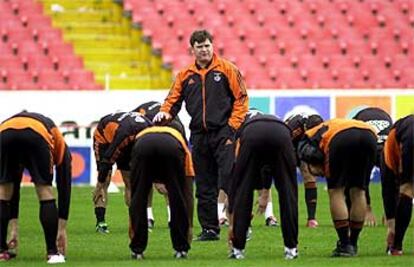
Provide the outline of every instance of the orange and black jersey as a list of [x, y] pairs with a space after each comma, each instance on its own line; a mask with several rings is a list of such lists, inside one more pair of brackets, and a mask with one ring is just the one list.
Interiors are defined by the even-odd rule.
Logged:
[[30, 129], [42, 136], [49, 146], [54, 164], [56, 168], [56, 182], [59, 195], [58, 194], [59, 216], [60, 218], [67, 219], [68, 215], [71, 191], [71, 156], [67, 144], [66, 144], [62, 134], [51, 119], [39, 113], [29, 112], [23, 111], [5, 120], [0, 126], [0, 133], [8, 129], [13, 129], [17, 130], [22, 129]]
[[248, 98], [245, 84], [241, 74], [234, 64], [214, 54], [212, 61], [207, 68], [200, 68], [194, 63], [187, 68], [179, 72], [171, 89], [160, 110], [170, 113], [174, 118], [181, 108], [182, 102], [185, 101], [187, 111], [191, 117], [190, 127], [191, 131], [196, 132], [216, 130], [228, 125], [234, 129], [237, 130], [243, 122], [248, 109]]
[[187, 145], [187, 142], [183, 137], [182, 133], [181, 133], [177, 130], [171, 127], [165, 126], [152, 126], [154, 127], [149, 127], [143, 130], [136, 135], [136, 139], [140, 139], [139, 138], [148, 134], [157, 133], [163, 133], [171, 135], [173, 137], [180, 143], [183, 150], [185, 154], [185, 173], [187, 177], [194, 177], [195, 175], [193, 166], [191, 153]]
[[[338, 134], [345, 130], [354, 128], [359, 129], [365, 129], [370, 131], [376, 136], [375, 130], [369, 125], [362, 121], [346, 119], [342, 119], [336, 118], [324, 122], [310, 129], [305, 132], [305, 139], [301, 142], [308, 142], [309, 145], [317, 145], [320, 152], [322, 152], [324, 160], [319, 164], [324, 164], [324, 168], [325, 176], [329, 176], [329, 150], [330, 144], [333, 138]], [[299, 146], [303, 147], [303, 143]], [[303, 155], [299, 156], [302, 158]], [[300, 148], [297, 150], [301, 150]]]
[[[94, 149], [97, 162], [104, 161], [114, 164], [122, 152], [122, 150], [128, 146], [133, 144], [135, 137], [139, 132], [152, 124], [148, 118], [137, 112], [121, 112], [107, 115], [101, 118], [94, 133]], [[104, 151], [100, 151], [104, 147]]]
[[414, 120], [414, 115], [409, 115], [396, 121], [391, 129], [384, 146], [381, 165], [381, 171], [382, 193], [384, 204], [385, 212], [387, 219], [395, 218], [396, 207], [399, 194], [399, 186], [405, 183], [414, 183]]

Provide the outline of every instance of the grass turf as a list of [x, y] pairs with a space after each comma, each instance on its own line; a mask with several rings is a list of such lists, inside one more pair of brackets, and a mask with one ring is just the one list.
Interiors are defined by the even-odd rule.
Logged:
[[[107, 235], [96, 233], [94, 211], [91, 199], [91, 187], [73, 187], [71, 209], [68, 228], [68, 237], [69, 241], [66, 266], [166, 266], [171, 267], [180, 266], [332, 266], [414, 266], [414, 231], [413, 222], [407, 231], [404, 243], [404, 257], [394, 257], [386, 256], [384, 252], [386, 229], [382, 224], [376, 227], [365, 227], [361, 234], [359, 245], [359, 256], [352, 258], [330, 258], [330, 254], [336, 243], [336, 234], [330, 218], [327, 195], [321, 183], [318, 192], [319, 196], [317, 212], [317, 216], [320, 226], [316, 229], [309, 229], [305, 227], [306, 215], [302, 184], [299, 193], [300, 205], [299, 228], [299, 259], [292, 261], [283, 260], [283, 243], [281, 237], [280, 227], [274, 228], [264, 227], [264, 216], [255, 216], [253, 223], [253, 233], [252, 240], [247, 243], [246, 259], [242, 261], [227, 260], [227, 229], [223, 228], [220, 241], [214, 242], [193, 242], [189, 255], [189, 260], [176, 260], [172, 258], [173, 253], [166, 221], [166, 212], [164, 199], [158, 194], [154, 194], [154, 213], [156, 220], [155, 228], [149, 235], [149, 244], [145, 253], [145, 260], [138, 262], [130, 259], [127, 230], [128, 226], [127, 210], [123, 202], [123, 197], [122, 193], [110, 194], [107, 215], [107, 219], [111, 233]], [[38, 217], [38, 202], [36, 198], [34, 188], [22, 188], [20, 207], [20, 245], [17, 259], [4, 263], [0, 263], [6, 266], [45, 266], [45, 248], [44, 239]], [[382, 211], [382, 201], [380, 197], [380, 185], [371, 185], [371, 194], [374, 212], [380, 222]], [[277, 193], [273, 192], [275, 213], [278, 217]], [[195, 216], [194, 236], [201, 231]]]

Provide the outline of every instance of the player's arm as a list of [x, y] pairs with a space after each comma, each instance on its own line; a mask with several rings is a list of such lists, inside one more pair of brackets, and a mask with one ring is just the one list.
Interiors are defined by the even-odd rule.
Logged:
[[396, 182], [397, 178], [393, 171], [389, 168], [382, 159], [381, 166], [381, 174], [382, 194], [383, 202], [386, 219], [389, 220], [395, 219], [396, 210], [399, 188]]
[[72, 176], [71, 169], [71, 155], [68, 147], [64, 140], [63, 136], [56, 127], [52, 129], [52, 133], [54, 137], [55, 143], [54, 152], [54, 156], [56, 168], [56, 182], [58, 193], [59, 218], [67, 220], [69, 212], [70, 201], [71, 195], [71, 180]]

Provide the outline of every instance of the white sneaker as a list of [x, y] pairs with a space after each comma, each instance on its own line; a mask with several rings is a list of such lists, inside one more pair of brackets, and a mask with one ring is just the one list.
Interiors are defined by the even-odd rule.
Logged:
[[174, 256], [174, 258], [179, 259], [187, 259], [188, 255], [188, 252], [186, 251], [175, 251]]
[[252, 228], [250, 225], [246, 233], [246, 241], [250, 241], [252, 238]]
[[144, 257], [143, 253], [136, 253], [131, 251], [131, 258], [135, 260], [143, 260], [144, 258]]
[[229, 258], [232, 259], [241, 260], [245, 258], [244, 253], [244, 251], [236, 248], [232, 248], [230, 253]]
[[284, 250], [285, 259], [287, 260], [291, 260], [297, 258], [298, 256], [298, 252], [297, 248], [289, 248], [285, 247]]
[[54, 264], [65, 263], [65, 258], [62, 254], [58, 253], [59, 254], [49, 255], [48, 254], [48, 258], [47, 263], [50, 264]]

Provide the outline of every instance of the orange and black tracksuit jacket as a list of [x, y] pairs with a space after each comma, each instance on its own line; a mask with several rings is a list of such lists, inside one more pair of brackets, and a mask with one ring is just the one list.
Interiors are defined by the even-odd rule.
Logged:
[[[323, 160], [318, 164], [323, 164], [325, 177], [329, 177], [330, 172], [329, 165], [329, 152], [330, 144], [333, 138], [338, 134], [345, 130], [354, 128], [361, 129], [365, 129], [370, 130], [376, 137], [375, 130], [371, 126], [362, 121], [345, 119], [336, 118], [324, 122], [310, 129], [305, 132], [305, 137], [302, 144], [299, 144], [299, 153], [301, 153], [300, 147], [304, 145], [317, 146], [318, 150], [315, 150], [315, 154], [322, 153], [315, 157], [319, 158]], [[304, 155], [299, 155], [302, 160]]]
[[161, 111], [170, 113], [174, 118], [180, 110], [183, 100], [186, 104], [186, 109], [191, 117], [190, 130], [194, 133], [219, 129], [227, 125], [237, 130], [243, 122], [248, 109], [248, 98], [244, 81], [240, 72], [234, 64], [214, 54], [212, 61], [207, 68], [200, 68], [195, 63], [178, 73], [175, 81], [165, 101], [161, 107]]
[[117, 168], [124, 169], [128, 169], [129, 159], [129, 155], [123, 155], [125, 151], [132, 149], [132, 146], [135, 140], [135, 137], [139, 132], [152, 124], [145, 116], [137, 112], [121, 112], [107, 115], [101, 118], [94, 133], [94, 148], [96, 160], [98, 162], [104, 161], [113, 164], [121, 157], [126, 156], [128, 159], [121, 163]]
[[382, 192], [385, 210], [387, 219], [395, 218], [395, 207], [396, 207], [399, 194], [399, 186], [405, 183], [414, 183], [414, 150], [413, 146], [414, 138], [414, 115], [409, 115], [398, 120], [393, 126], [390, 131], [384, 146], [381, 164], [381, 170]]
[[55, 165], [56, 169], [56, 182], [58, 194], [59, 218], [68, 219], [71, 191], [71, 156], [67, 144], [66, 144], [62, 134], [51, 119], [38, 113], [30, 112], [21, 112], [4, 121], [0, 126], [0, 133], [8, 129], [30, 129], [42, 136], [48, 144], [50, 148], [53, 161], [51, 165]]

